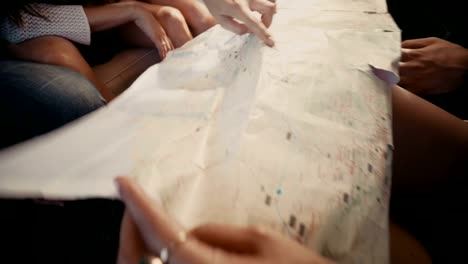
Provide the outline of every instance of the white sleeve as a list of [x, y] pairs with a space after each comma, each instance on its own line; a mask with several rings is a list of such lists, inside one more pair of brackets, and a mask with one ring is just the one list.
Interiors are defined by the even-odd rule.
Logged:
[[87, 17], [82, 6], [76, 5], [59, 5], [35, 4], [34, 7], [39, 13], [43, 15], [46, 19], [34, 16], [27, 13], [23, 13], [23, 26], [18, 26], [6, 17], [0, 18], [0, 37], [12, 43], [19, 43], [29, 39], [44, 36], [58, 36], [63, 37], [75, 42], [87, 45], [91, 44], [91, 31]]

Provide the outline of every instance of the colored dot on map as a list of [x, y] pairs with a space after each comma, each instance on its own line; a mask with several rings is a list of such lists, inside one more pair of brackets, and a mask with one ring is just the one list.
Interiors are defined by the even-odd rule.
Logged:
[[283, 193], [281, 189], [277, 189], [276, 193], [278, 194], [276, 195], [282, 195], [282, 193]]

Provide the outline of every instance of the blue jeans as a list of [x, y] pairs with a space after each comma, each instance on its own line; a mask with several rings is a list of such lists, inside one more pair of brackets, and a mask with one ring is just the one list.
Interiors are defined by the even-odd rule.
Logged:
[[[0, 234], [1, 262], [12, 263], [20, 259], [33, 260], [40, 263], [115, 263], [118, 247], [120, 224], [124, 209], [123, 204], [119, 201], [97, 199], [78, 201], [67, 201], [60, 203], [43, 203], [28, 199], [9, 200], [0, 197]], [[61, 67], [16, 61], [0, 61], [0, 146], [7, 146], [49, 131], [97, 109], [107, 104], [92, 84], [79, 74]], [[19, 249], [27, 251], [29, 256], [21, 256], [17, 253]], [[72, 259], [64, 259], [65, 255]]]
[[106, 103], [97, 90], [86, 78], [75, 72], [65, 68], [56, 66], [19, 61], [0, 61], [0, 89], [2, 94], [0, 98], [0, 122], [2, 129], [0, 140], [0, 149], [50, 131], [97, 109]]

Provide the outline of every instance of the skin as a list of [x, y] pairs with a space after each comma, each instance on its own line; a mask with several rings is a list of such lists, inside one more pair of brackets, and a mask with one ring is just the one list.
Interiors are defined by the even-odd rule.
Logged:
[[[306, 249], [296, 242], [269, 230], [256, 227], [241, 227], [229, 225], [207, 224], [187, 231], [187, 240], [170, 249], [170, 263], [179, 264], [223, 263], [228, 264], [292, 263], [327, 264], [334, 262], [324, 258], [312, 251]], [[126, 212], [122, 221], [119, 254], [117, 264], [138, 263], [144, 255], [157, 256], [161, 250], [179, 239], [178, 233], [184, 228], [165, 213], [158, 204], [151, 200], [141, 188], [130, 178], [121, 177], [116, 180], [122, 200], [126, 206]]]
[[[74, 70], [78, 72], [90, 80], [94, 84], [105, 100], [109, 102], [115, 98], [115, 95], [110, 92], [107, 88], [95, 75], [92, 69], [80, 53], [76, 46], [68, 40], [64, 38], [53, 36], [46, 36], [29, 40], [17, 45], [10, 44], [8, 48], [9, 53], [13, 55], [16, 59], [54, 65], [62, 66]], [[49, 52], [53, 50], [56, 52]]]
[[402, 56], [399, 69], [400, 73], [401, 81], [399, 85], [412, 92], [418, 94], [423, 95], [447, 93], [456, 89], [463, 83], [466, 74], [468, 70], [468, 50], [460, 46], [438, 38], [424, 38], [404, 41], [402, 44]]
[[[210, 13], [205, 5], [204, 5], [198, 1], [190, 0], [140, 0], [141, 2], [145, 2], [150, 4], [162, 6], [167, 6], [175, 8], [180, 11], [190, 27], [193, 34], [196, 36], [207, 30], [216, 24], [216, 20], [214, 18]], [[128, 1], [136, 1], [134, 0], [125, 0]]]
[[[100, 6], [87, 7], [85, 10], [92, 32], [97, 32], [115, 28], [119, 28], [123, 41], [130, 45], [142, 47], [156, 47], [162, 60], [164, 59], [169, 51], [181, 46], [193, 38], [187, 23], [189, 24], [196, 35], [213, 26], [215, 22], [212, 16], [208, 14], [207, 8], [195, 1], [183, 0], [146, 0], [147, 3], [129, 0], [123, 0], [122, 2]], [[67, 67], [84, 75], [95, 85], [106, 100], [111, 101], [115, 97], [102, 82], [98, 80], [91, 68], [71, 42], [63, 38], [46, 36], [29, 40], [17, 45], [9, 45], [8, 52], [18, 59]], [[276, 11], [276, 6], [273, 2], [265, 0], [251, 0], [235, 1], [231, 0], [219, 1], [208, 1], [206, 3], [209, 9], [224, 27], [239, 34], [253, 32], [269, 46], [275, 45], [273, 39], [267, 28], [271, 23], [273, 16]], [[262, 15], [262, 21], [255, 20], [252, 11], [259, 11]], [[157, 4], [166, 4], [169, 6], [161, 6]]]
[[[267, 46], [272, 47], [274, 46], [274, 40], [272, 35], [267, 29], [271, 24], [273, 17], [276, 12], [276, 6], [275, 1], [261, 0], [204, 0], [208, 8], [220, 25], [229, 30], [238, 34], [243, 34], [251, 32], [261, 39]], [[254, 15], [253, 11], [258, 11], [261, 15], [261, 21], [257, 20]]]
[[468, 175], [468, 139], [468, 123], [435, 106], [412, 93], [397, 86], [393, 88], [393, 135], [394, 139], [393, 176], [392, 188], [398, 192], [411, 194], [426, 193], [432, 193], [440, 189], [449, 188]]
[[[446, 186], [456, 184], [458, 179], [467, 175], [468, 149], [468, 124], [400, 87], [396, 86], [392, 89], [394, 146], [394, 168], [392, 188], [400, 192], [423, 195], [428, 194]], [[298, 244], [270, 231], [254, 227], [241, 227], [225, 225], [207, 224], [188, 231], [188, 240], [172, 251], [170, 263], [333, 263], [313, 252], [305, 249]], [[162, 248], [178, 240], [178, 233], [184, 228], [164, 213], [160, 206], [149, 198], [139, 186], [129, 178], [118, 178], [117, 183], [123, 200], [127, 209], [122, 223], [118, 263], [136, 263], [145, 255], [158, 255]], [[401, 249], [393, 254], [401, 258], [405, 253]], [[427, 255], [419, 256], [427, 261]], [[411, 243], [408, 247], [414, 250]]]
[[[86, 7], [85, 11], [92, 32], [98, 32], [118, 28], [123, 41], [130, 45], [140, 47], [157, 48], [161, 59], [164, 59], [169, 51], [181, 46], [193, 38], [181, 12], [171, 7], [160, 6], [134, 1], [125, 1], [118, 3], [99, 6]], [[98, 89], [102, 95], [107, 101], [111, 101], [115, 97], [102, 82], [98, 80], [90, 66], [82, 56], [72, 42], [66, 39], [58, 37], [46, 36], [28, 40], [16, 45], [9, 45], [9, 52], [17, 59], [67, 67], [80, 73], [89, 79]]]

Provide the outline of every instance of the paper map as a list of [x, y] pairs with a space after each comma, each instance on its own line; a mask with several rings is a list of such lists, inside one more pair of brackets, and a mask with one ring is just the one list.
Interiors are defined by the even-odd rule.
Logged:
[[342, 263], [388, 263], [388, 211], [391, 177], [391, 160], [392, 154], [390, 84], [373, 75], [372, 67], [396, 74], [395, 64], [400, 55], [400, 31], [387, 13], [384, 0], [353, 1], [345, 0], [293, 0], [281, 1], [271, 29], [276, 40], [276, 48], [268, 48], [251, 35], [237, 36], [217, 26], [173, 52], [161, 63], [150, 68], [123, 94], [108, 106], [62, 129], [0, 153], [0, 192], [2, 196], [37, 197], [72, 199], [95, 197], [117, 197], [113, 179], [117, 175], [134, 175], [147, 191], [173, 216], [188, 228], [207, 222], [243, 224], [268, 226]]

